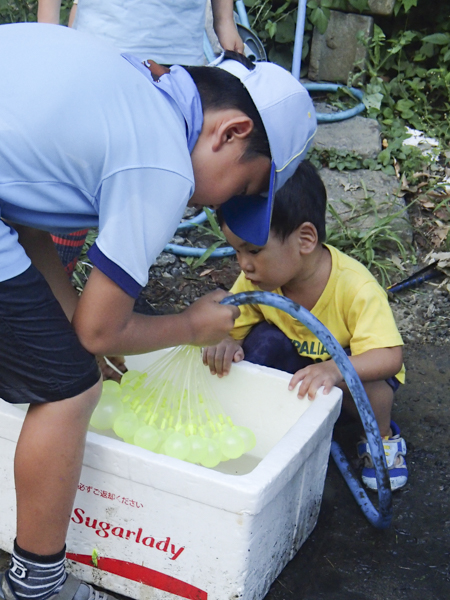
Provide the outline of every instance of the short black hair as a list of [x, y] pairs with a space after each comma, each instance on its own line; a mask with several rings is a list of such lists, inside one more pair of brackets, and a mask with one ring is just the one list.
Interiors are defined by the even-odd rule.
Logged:
[[[326, 215], [327, 195], [325, 186], [316, 168], [307, 160], [303, 160], [299, 165], [292, 176], [275, 195], [271, 223], [271, 232], [283, 241], [305, 222], [311, 222], [316, 228], [319, 242], [323, 243], [326, 239]], [[218, 221], [221, 227], [225, 221], [220, 207], [217, 211]]]
[[[202, 104], [203, 111], [233, 108], [241, 111], [249, 117], [253, 122], [254, 127], [248, 139], [248, 144], [244, 156], [244, 160], [252, 159], [259, 155], [263, 155], [271, 159], [269, 141], [261, 117], [250, 95], [240, 80], [236, 77], [223, 69], [205, 66], [189, 66], [185, 68], [191, 76], [198, 89]], [[225, 58], [239, 61], [251, 71], [256, 66], [245, 56], [233, 51], [225, 51]]]
[[323, 243], [326, 239], [326, 215], [327, 195], [325, 186], [317, 170], [311, 162], [304, 160], [299, 165], [292, 176], [275, 195], [271, 224], [271, 231], [283, 241], [301, 225], [306, 222], [312, 223], [316, 228], [319, 242]]

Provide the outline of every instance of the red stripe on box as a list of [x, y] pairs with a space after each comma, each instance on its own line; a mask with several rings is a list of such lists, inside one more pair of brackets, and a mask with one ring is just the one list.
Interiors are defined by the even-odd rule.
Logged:
[[[207, 600], [208, 596], [206, 592], [185, 582], [157, 571], [132, 563], [116, 559], [102, 557], [98, 557], [97, 562], [97, 567], [102, 570], [128, 579], [134, 581], [171, 593], [190, 600]], [[67, 553], [67, 558], [76, 562], [93, 567], [92, 558], [90, 555]]]

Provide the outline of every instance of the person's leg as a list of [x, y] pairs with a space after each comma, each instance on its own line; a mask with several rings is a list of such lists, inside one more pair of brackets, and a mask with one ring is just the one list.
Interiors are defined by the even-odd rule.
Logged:
[[71, 277], [74, 271], [85, 242], [89, 229], [84, 229], [79, 231], [68, 233], [62, 233], [52, 234], [52, 238], [58, 253], [60, 259], [69, 277]]
[[[390, 437], [392, 433], [391, 428], [391, 414], [394, 398], [394, 391], [390, 385], [385, 381], [378, 381], [374, 382], [367, 382], [363, 384], [370, 403], [372, 408], [382, 437]], [[353, 399], [346, 385], [344, 384], [339, 386], [343, 391], [343, 402], [342, 406], [343, 410], [359, 421], [359, 414]]]
[[[388, 469], [391, 487], [393, 491], [401, 488], [407, 483], [408, 473], [405, 457], [406, 453], [406, 444], [400, 433], [399, 429], [395, 422], [391, 420], [391, 413], [393, 405], [395, 389], [398, 385], [398, 381], [392, 379], [387, 381], [367, 382], [363, 384], [374, 413], [380, 431]], [[365, 437], [357, 445], [358, 456], [363, 461], [362, 480], [369, 489], [377, 490], [377, 484], [375, 470], [369, 445]], [[344, 392], [343, 399], [343, 409], [352, 416], [359, 420], [359, 413], [346, 385], [342, 386]]]
[[290, 373], [294, 373], [299, 370], [314, 362], [311, 358], [300, 356], [289, 338], [279, 329], [275, 326], [264, 321], [253, 327], [243, 342], [243, 348], [245, 356], [245, 360], [252, 363], [270, 367]]
[[64, 546], [73, 504], [80, 475], [86, 434], [90, 417], [101, 394], [101, 381], [85, 392], [72, 398], [53, 403], [30, 406], [18, 441], [15, 458], [15, 477], [17, 501], [17, 543], [23, 550], [41, 555], [51, 555], [60, 551]]
[[95, 358], [82, 347], [74, 331], [43, 277], [33, 266], [20, 275], [0, 284], [0, 397], [11, 403], [31, 403], [16, 448], [15, 471], [17, 499], [17, 534], [10, 566], [1, 578], [0, 596], [8, 600], [46, 600], [57, 594], [66, 599], [85, 600], [99, 598], [90, 587], [64, 572], [65, 540], [80, 473], [88, 422], [101, 393], [101, 376]]

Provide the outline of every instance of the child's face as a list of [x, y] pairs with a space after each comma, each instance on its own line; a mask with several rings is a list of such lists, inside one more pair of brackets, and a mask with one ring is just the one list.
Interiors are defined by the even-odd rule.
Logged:
[[271, 160], [267, 157], [260, 155], [251, 159], [243, 159], [248, 143], [248, 138], [253, 128], [253, 122], [245, 115], [236, 109], [227, 109], [216, 111], [206, 111], [201, 133], [191, 155], [195, 181], [195, 191], [188, 204], [192, 207], [196, 205], [218, 207], [233, 196], [258, 194], [267, 191], [269, 187]]
[[270, 232], [269, 240], [264, 247], [255, 246], [246, 242], [237, 236], [224, 224], [222, 229], [229, 243], [236, 251], [236, 256], [239, 264], [247, 279], [251, 281], [254, 285], [265, 291], [271, 291], [293, 283], [302, 273], [302, 258], [299, 251], [298, 237], [293, 233], [286, 240], [282, 241]]

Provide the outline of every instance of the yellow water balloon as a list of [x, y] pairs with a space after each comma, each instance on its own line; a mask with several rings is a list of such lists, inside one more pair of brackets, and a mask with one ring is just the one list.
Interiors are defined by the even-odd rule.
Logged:
[[227, 457], [231, 459], [236, 459], [240, 457], [244, 452], [244, 442], [239, 433], [229, 429], [225, 429], [220, 435], [219, 438], [220, 448], [222, 453]]
[[182, 433], [176, 431], [169, 435], [165, 441], [163, 448], [166, 455], [183, 460], [186, 458], [190, 450], [190, 445], [187, 437]]
[[219, 464], [221, 460], [221, 450], [218, 442], [214, 439], [207, 438], [205, 441], [205, 448], [203, 456], [201, 458], [200, 463], [204, 466], [209, 468], [213, 468]]
[[90, 424], [97, 429], [103, 430], [111, 429], [117, 417], [123, 413], [123, 405], [119, 396], [114, 393], [108, 392], [104, 392], [90, 419]]
[[145, 425], [136, 430], [134, 436], [133, 441], [135, 445], [143, 448], [147, 450], [153, 451], [158, 445], [160, 441], [160, 436], [159, 431], [154, 427], [149, 425]]
[[131, 439], [131, 444], [135, 434], [137, 430], [141, 424], [137, 416], [133, 411], [129, 409], [125, 409], [115, 420], [113, 425], [113, 429], [117, 436], [129, 442]]

